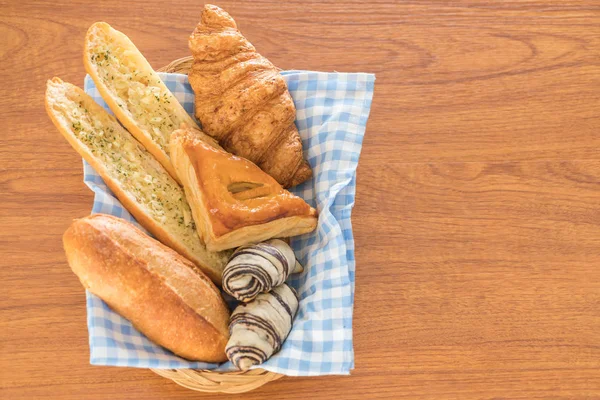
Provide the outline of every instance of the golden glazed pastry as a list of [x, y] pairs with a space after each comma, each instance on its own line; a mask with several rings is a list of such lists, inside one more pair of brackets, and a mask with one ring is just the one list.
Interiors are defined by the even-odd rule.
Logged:
[[207, 144], [192, 129], [179, 129], [172, 134], [170, 144], [173, 164], [185, 190], [199, 234], [210, 251], [217, 251], [260, 242], [275, 237], [283, 237], [299, 235], [314, 230], [317, 224], [317, 212], [302, 199], [285, 190], [274, 179], [248, 160], [233, 155]]
[[235, 22], [228, 13], [216, 6], [206, 5], [201, 16], [201, 20], [190, 37], [189, 44], [194, 60], [189, 75], [189, 81], [195, 93], [195, 114], [202, 124], [203, 131], [217, 139], [226, 150], [253, 162], [270, 175], [285, 188], [305, 182], [312, 174], [309, 164], [304, 160], [302, 146], [298, 131], [294, 123], [296, 110], [284, 80], [275, 66], [257, 52], [252, 45], [238, 30]]

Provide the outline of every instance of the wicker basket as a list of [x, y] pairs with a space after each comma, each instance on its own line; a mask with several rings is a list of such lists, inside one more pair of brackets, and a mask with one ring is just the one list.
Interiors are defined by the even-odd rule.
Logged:
[[183, 74], [187, 74], [191, 67], [193, 59], [191, 55], [187, 57], [184, 57], [171, 62], [171, 63], [157, 70], [159, 72], [179, 73]]
[[[257, 388], [267, 383], [283, 377], [283, 375], [271, 372], [261, 369], [256, 369], [243, 372], [215, 372], [208, 370], [178, 369], [171, 370], [159, 369], [152, 369], [155, 373], [169, 379], [182, 386], [196, 391], [216, 393], [227, 393], [231, 394], [247, 392]], [[168, 65], [159, 69], [158, 72], [166, 72], [187, 74], [192, 64], [192, 57], [186, 57], [173, 61]]]

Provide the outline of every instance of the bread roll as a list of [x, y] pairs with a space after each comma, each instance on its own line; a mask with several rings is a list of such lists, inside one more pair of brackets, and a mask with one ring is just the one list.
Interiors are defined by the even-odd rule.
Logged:
[[221, 284], [222, 272], [230, 253], [208, 251], [198, 236], [191, 212], [183, 190], [172, 178], [157, 160], [124, 129], [113, 116], [108, 113], [81, 89], [58, 78], [54, 78], [47, 83], [46, 99], [46, 110], [54, 125], [80, 155], [90, 164], [129, 212], [134, 216], [139, 223], [161, 241], [198, 265], [217, 285]]
[[152, 341], [187, 359], [209, 362], [221, 362], [227, 359], [224, 350], [229, 337], [228, 330], [229, 311], [217, 288], [194, 264], [164, 245], [146, 235], [129, 222], [109, 215], [95, 214], [73, 222], [63, 236], [63, 242], [69, 264], [85, 288], [102, 299], [115, 311], [127, 319]]

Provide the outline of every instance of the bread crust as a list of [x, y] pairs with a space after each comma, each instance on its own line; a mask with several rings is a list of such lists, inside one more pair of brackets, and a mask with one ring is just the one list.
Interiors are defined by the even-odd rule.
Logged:
[[[221, 285], [222, 272], [228, 257], [225, 255], [219, 265], [213, 265], [190, 249], [162, 227], [126, 192], [122, 189], [118, 182], [109, 174], [104, 164], [97, 158], [73, 135], [71, 128], [58, 119], [52, 109], [50, 102], [54, 99], [52, 95], [47, 93], [45, 97], [45, 104], [47, 113], [59, 131], [71, 145], [92, 167], [103, 179], [106, 184], [124, 206], [144, 228], [150, 232], [159, 240], [198, 265], [217, 285]], [[102, 108], [79, 88], [55, 77], [49, 81], [48, 90], [52, 90], [52, 85], [67, 85], [70, 89], [85, 95], [87, 107], [91, 110]]]
[[69, 264], [82, 283], [88, 290], [101, 298], [114, 310], [127, 319], [152, 341], [187, 359], [211, 362], [221, 362], [226, 360], [224, 349], [229, 336], [228, 329], [229, 311], [217, 288], [195, 265], [164, 245], [148, 236], [131, 224], [121, 219], [106, 214], [96, 214], [74, 221], [62, 237]]

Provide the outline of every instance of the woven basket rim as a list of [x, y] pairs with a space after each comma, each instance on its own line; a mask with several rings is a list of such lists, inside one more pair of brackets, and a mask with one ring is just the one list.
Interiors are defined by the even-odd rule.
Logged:
[[264, 385], [269, 382], [282, 378], [284, 375], [261, 369], [256, 369], [245, 371], [223, 372], [219, 372], [208, 370], [180, 369], [173, 370], [155, 369], [150, 369], [155, 373], [174, 382], [179, 385], [189, 389], [202, 392], [235, 394], [248, 392]]
[[178, 73], [187, 74], [190, 69], [192, 64], [193, 58], [192, 56], [186, 56], [175, 60], [171, 62], [167, 65], [157, 69], [157, 72]]
[[[262, 369], [256, 369], [245, 371], [219, 372], [208, 370], [180, 369], [164, 370], [166, 369], [150, 369], [154, 372], [161, 376], [171, 380], [179, 385], [195, 391], [214, 393], [221, 393], [234, 394], [247, 392], [255, 389], [269, 382], [282, 378], [284, 375]], [[158, 72], [178, 73], [187, 74], [191, 68], [192, 60], [192, 56], [187, 56], [173, 61], [167, 65], [158, 69]]]

